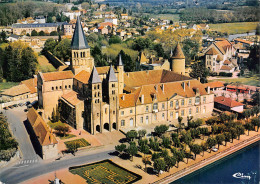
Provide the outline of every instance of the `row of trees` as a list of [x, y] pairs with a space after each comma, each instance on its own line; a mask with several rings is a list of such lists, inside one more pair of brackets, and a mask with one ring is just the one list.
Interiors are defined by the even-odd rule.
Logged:
[[31, 48], [27, 45], [19, 41], [17, 42], [9, 43], [4, 49], [0, 48], [0, 76], [9, 81], [19, 82], [30, 78], [36, 73], [37, 67], [37, 56]]
[[[222, 145], [226, 146], [228, 142], [233, 142], [234, 139], [240, 139], [240, 135], [244, 134], [246, 129], [248, 132], [248, 136], [250, 130], [258, 131], [260, 124], [259, 117], [253, 117], [251, 120], [244, 124], [234, 120], [238, 117], [233, 114], [229, 115], [221, 115], [221, 117], [215, 118], [206, 122], [209, 126], [207, 127], [200, 127], [203, 121], [200, 119], [194, 121], [191, 117], [188, 120], [188, 125], [185, 127], [182, 122], [182, 118], [178, 119], [179, 123], [178, 127], [179, 131], [170, 134], [166, 133], [169, 127], [165, 125], [156, 126], [154, 130], [154, 136], [148, 139], [144, 138], [146, 132], [144, 129], [137, 132], [134, 130], [127, 132], [126, 136], [129, 143], [117, 145], [115, 148], [119, 153], [120, 157], [123, 153], [129, 154], [132, 161], [134, 156], [139, 152], [143, 154], [142, 160], [146, 168], [147, 164], [153, 165], [154, 169], [158, 171], [158, 175], [160, 170], [165, 171], [169, 171], [173, 167], [179, 167], [179, 162], [183, 162], [188, 163], [189, 158], [195, 160], [197, 155], [202, 154], [203, 157], [206, 150], [210, 153], [213, 147]], [[202, 139], [201, 144], [195, 143], [195, 139]], [[205, 135], [208, 138], [204, 141]], [[256, 130], [255, 127], [258, 127]]]
[[6, 119], [2, 113], [0, 115], [0, 133], [1, 131], [0, 138], [0, 160], [8, 161], [13, 157], [16, 152], [18, 148], [18, 144], [17, 142], [12, 136], [9, 130], [8, 124], [6, 120]]

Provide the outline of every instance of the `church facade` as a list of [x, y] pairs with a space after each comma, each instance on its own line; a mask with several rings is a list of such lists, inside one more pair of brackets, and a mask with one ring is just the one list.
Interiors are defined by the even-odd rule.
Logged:
[[78, 17], [71, 45], [72, 51], [72, 58], [70, 67], [65, 71], [45, 73], [39, 73], [37, 77], [37, 84], [39, 104], [43, 111], [43, 118], [50, 118], [54, 109], [59, 108], [61, 120], [76, 129], [84, 129], [93, 134], [100, 132], [116, 130], [158, 123], [176, 123], [179, 116], [184, 117], [190, 116], [197, 117], [201, 117], [210, 116], [213, 110], [214, 100], [214, 94], [211, 93], [209, 88], [197, 80], [183, 75], [185, 71], [185, 60], [180, 52], [175, 57], [175, 61], [172, 65], [172, 71], [168, 70], [152, 70], [133, 72], [124, 72], [124, 65], [120, 55], [116, 66], [95, 67], [93, 59], [90, 54], [90, 48], [86, 40], [79, 18]]

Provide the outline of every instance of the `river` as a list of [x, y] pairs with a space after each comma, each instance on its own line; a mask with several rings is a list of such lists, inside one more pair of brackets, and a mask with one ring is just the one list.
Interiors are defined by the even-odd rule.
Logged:
[[260, 141], [259, 141], [249, 146], [218, 161], [207, 166], [173, 182], [170, 184], [259, 184], [260, 160]]
[[230, 41], [239, 37], [246, 36], [251, 36], [256, 34], [255, 30], [254, 32], [251, 32], [247, 34], [248, 33], [236, 34], [230, 35], [227, 37], [229, 41]]

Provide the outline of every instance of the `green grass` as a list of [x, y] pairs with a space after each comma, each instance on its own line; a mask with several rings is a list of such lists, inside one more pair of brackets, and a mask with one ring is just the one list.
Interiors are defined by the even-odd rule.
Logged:
[[240, 22], [236, 23], [229, 23], [213, 24], [209, 24], [210, 29], [215, 30], [219, 32], [225, 33], [225, 32], [229, 34], [237, 34], [250, 32], [256, 29], [258, 22]]
[[86, 183], [92, 184], [93, 183], [99, 183], [114, 184], [118, 184], [122, 183], [127, 184], [133, 183], [142, 178], [140, 176], [126, 170], [117, 165], [112, 162], [107, 160], [108, 161], [102, 161], [97, 163], [76, 167], [69, 168], [69, 170], [72, 174], [76, 174], [80, 176], [86, 180]]
[[158, 19], [159, 18], [162, 20], [166, 19], [167, 20], [173, 20], [173, 22], [175, 22], [179, 21], [180, 17], [179, 18], [179, 14], [148, 14], [150, 18]]
[[77, 142], [79, 145], [79, 149], [81, 147], [85, 147], [90, 145], [85, 139], [81, 138], [82, 139], [71, 140], [73, 141], [68, 141], [64, 142], [67, 148], [69, 148], [69, 145], [75, 145]]
[[221, 81], [228, 83], [231, 83], [240, 82], [245, 85], [260, 86], [259, 79], [256, 77], [244, 78], [246, 77], [238, 77], [240, 78], [231, 79], [233, 78], [229, 79], [222, 79], [220, 78], [216, 80]]
[[47, 123], [52, 129], [56, 129], [54, 128], [60, 125], [61, 126], [66, 126], [66, 124], [61, 122], [62, 121], [60, 121], [53, 123], [50, 121]]
[[63, 138], [62, 136], [60, 137], [62, 140], [71, 138], [76, 137], [75, 135], [71, 134], [66, 134]]
[[8, 89], [19, 84], [19, 82], [4, 82], [6, 81], [0, 83], [0, 91], [2, 91], [6, 89]]

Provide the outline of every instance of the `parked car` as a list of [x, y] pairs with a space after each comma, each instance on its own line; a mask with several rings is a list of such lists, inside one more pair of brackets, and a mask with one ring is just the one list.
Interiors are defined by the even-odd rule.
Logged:
[[9, 106], [7, 107], [11, 109], [15, 108], [11, 105]]
[[24, 105], [24, 103], [20, 103], [17, 105], [22, 106]]
[[211, 150], [214, 152], [217, 152], [218, 150], [218, 149], [214, 147], [213, 146]]
[[13, 107], [18, 107], [18, 104], [14, 104]]
[[6, 110], [10, 109], [7, 107], [2, 108], [5, 110]]
[[27, 112], [28, 110], [29, 109], [24, 109], [24, 112]]

